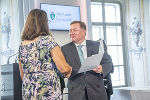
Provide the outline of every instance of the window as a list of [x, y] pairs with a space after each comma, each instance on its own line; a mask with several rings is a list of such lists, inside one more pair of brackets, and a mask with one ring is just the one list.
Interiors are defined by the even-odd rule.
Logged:
[[92, 2], [91, 5], [91, 10], [92, 26], [92, 30], [93, 40], [99, 40], [97, 39], [102, 38], [106, 41], [108, 49], [108, 53], [111, 55], [114, 66], [114, 73], [110, 76], [112, 76], [112, 82], [113, 86], [124, 86], [125, 84], [125, 77], [124, 73], [125, 70], [123, 50], [124, 47], [122, 39], [122, 24], [121, 20], [120, 5], [119, 3], [94, 2]]

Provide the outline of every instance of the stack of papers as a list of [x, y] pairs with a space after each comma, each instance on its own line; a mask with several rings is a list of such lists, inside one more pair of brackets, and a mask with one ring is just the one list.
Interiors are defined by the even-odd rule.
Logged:
[[93, 55], [90, 57], [86, 57], [88, 58], [84, 59], [84, 61], [81, 66], [78, 72], [79, 73], [80, 73], [92, 70], [97, 67], [99, 66], [103, 56], [103, 53], [99, 54]]

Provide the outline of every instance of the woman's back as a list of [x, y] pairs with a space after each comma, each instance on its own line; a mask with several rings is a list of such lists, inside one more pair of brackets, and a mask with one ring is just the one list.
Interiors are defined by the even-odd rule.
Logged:
[[53, 39], [50, 35], [46, 35], [48, 36], [41, 36], [37, 38], [32, 41], [23, 41], [19, 48], [19, 59], [20, 59], [24, 74], [23, 81], [23, 96], [24, 100], [26, 100], [30, 98], [32, 99], [35, 98], [41, 100], [61, 100], [60, 81], [60, 79], [58, 75], [59, 72], [55, 65], [55, 64], [52, 59], [50, 52], [54, 47], [58, 46], [58, 45]]

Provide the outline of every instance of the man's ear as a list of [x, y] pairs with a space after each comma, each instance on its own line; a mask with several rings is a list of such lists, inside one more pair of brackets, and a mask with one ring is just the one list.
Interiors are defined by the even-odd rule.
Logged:
[[87, 30], [83, 29], [82, 30], [86, 37], [86, 31]]

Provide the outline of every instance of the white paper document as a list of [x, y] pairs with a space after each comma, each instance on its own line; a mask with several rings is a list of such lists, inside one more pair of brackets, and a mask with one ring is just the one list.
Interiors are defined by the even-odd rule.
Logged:
[[103, 53], [99, 54], [93, 55], [92, 56], [85, 59], [84, 60], [84, 61], [81, 66], [78, 72], [79, 73], [80, 73], [92, 70], [97, 67], [99, 66], [103, 56]]

